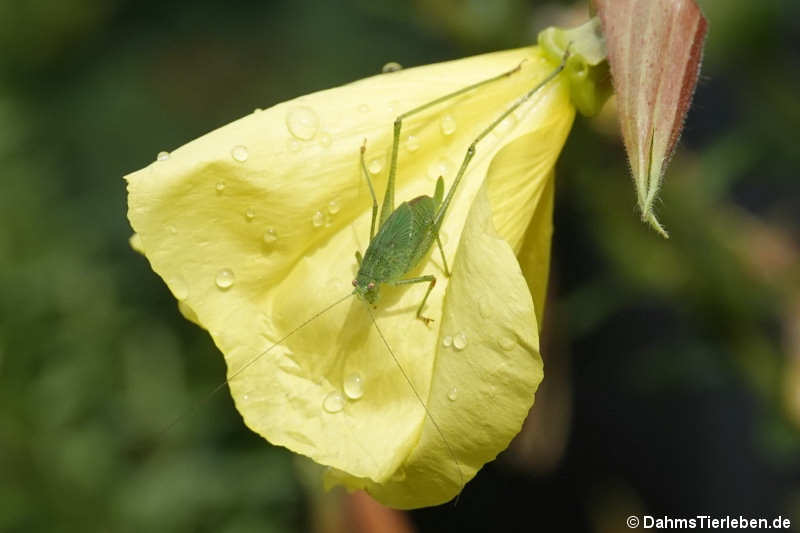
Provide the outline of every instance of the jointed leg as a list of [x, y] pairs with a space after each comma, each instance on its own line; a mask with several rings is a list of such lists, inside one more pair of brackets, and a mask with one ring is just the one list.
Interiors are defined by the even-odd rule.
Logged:
[[415, 277], [392, 282], [392, 285], [401, 285], [428, 282], [429, 285], [422, 301], [417, 311], [417, 317], [428, 325], [433, 321], [433, 319], [422, 316], [422, 310], [424, 307], [428, 297], [436, 283], [436, 278], [432, 275], [422, 275], [424, 276]]
[[436, 234], [436, 240], [441, 256], [443, 263], [445, 275], [450, 278], [450, 272], [448, 267], [446, 258], [440, 238], [438, 232]]
[[524, 103], [540, 89], [559, 74], [564, 68], [569, 52], [566, 52], [560, 65], [537, 85], [515, 101], [512, 105], [499, 116], [485, 129], [481, 132], [469, 146], [466, 154], [456, 176], [434, 218], [433, 224], [437, 235], [445, 214], [454, 195], [456, 189], [466, 170], [469, 163], [474, 156], [476, 151], [476, 145], [484, 138], [507, 117]]
[[[360, 150], [360, 161], [362, 172], [367, 182], [372, 200], [372, 212], [370, 236], [370, 244], [374, 236], [378, 207], [377, 205], [377, 201], [372, 183], [365, 162], [366, 140], [365, 138]], [[359, 259], [359, 266], [361, 262]]]
[[386, 191], [384, 197], [381, 209], [380, 218], [380, 227], [394, 210], [394, 195], [400, 137], [402, 125], [402, 121], [408, 117], [455, 97], [487, 84], [509, 76], [519, 71], [521, 67], [522, 63], [515, 67], [515, 68], [496, 76], [481, 81], [443, 96], [404, 113], [395, 118], [392, 150]]

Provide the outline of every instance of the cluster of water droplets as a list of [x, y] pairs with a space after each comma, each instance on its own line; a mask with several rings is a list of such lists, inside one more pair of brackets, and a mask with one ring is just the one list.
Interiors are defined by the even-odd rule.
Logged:
[[322, 404], [323, 409], [329, 413], [337, 413], [343, 410], [348, 400], [351, 401], [356, 401], [363, 397], [364, 393], [364, 380], [360, 373], [354, 372], [347, 375], [344, 379], [342, 385], [343, 394], [337, 390], [329, 392], [324, 398]]

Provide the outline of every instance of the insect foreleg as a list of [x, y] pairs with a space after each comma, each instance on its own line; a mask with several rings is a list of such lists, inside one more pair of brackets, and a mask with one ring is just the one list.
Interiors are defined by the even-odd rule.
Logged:
[[519, 71], [521, 67], [522, 62], [514, 68], [501, 74], [478, 82], [445, 95], [406, 112], [400, 115], [395, 119], [394, 126], [392, 149], [387, 186], [381, 209], [380, 218], [380, 228], [394, 210], [394, 200], [395, 180], [398, 163], [399, 144], [403, 120], [415, 114], [453, 98], [473, 90], [482, 86], [509, 76]]
[[[370, 242], [372, 241], [375, 233], [375, 226], [377, 215], [378, 206], [372, 182], [369, 176], [365, 161], [366, 141], [365, 138], [360, 150], [360, 164], [363, 175], [367, 182], [372, 200], [372, 215], [371, 219]], [[358, 252], [356, 252], [359, 265], [362, 263], [358, 257]]]
[[419, 307], [418, 307], [416, 316], [427, 325], [434, 319], [425, 317], [421, 314], [429, 295], [436, 284], [436, 278], [432, 275], [425, 275], [416, 277], [399, 280], [390, 283], [395, 286], [426, 282], [430, 283]]

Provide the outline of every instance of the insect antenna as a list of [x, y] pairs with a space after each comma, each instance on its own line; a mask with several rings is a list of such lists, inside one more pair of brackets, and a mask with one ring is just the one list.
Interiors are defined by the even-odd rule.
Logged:
[[[451, 456], [455, 461], [459, 476], [459, 484], [463, 487], [465, 483], [462, 465], [433, 415], [417, 390], [410, 377], [399, 361], [384, 335], [377, 322], [370, 306], [365, 301], [365, 304], [376, 330], [398, 368], [409, 385], [417, 399], [424, 409], [428, 418], [432, 423], [448, 450]], [[456, 501], [459, 499], [457, 494]]]
[[161, 440], [165, 434], [181, 421], [192, 414], [198, 409], [208, 403], [214, 395], [227, 385], [235, 378], [269, 352], [274, 348], [284, 342], [298, 331], [306, 326], [347, 299], [355, 295], [355, 291], [353, 291], [338, 299], [313, 315], [294, 328], [281, 338], [276, 341], [267, 348], [259, 353], [248, 361], [213, 389], [199, 402], [194, 402], [159, 432], [157, 442]]

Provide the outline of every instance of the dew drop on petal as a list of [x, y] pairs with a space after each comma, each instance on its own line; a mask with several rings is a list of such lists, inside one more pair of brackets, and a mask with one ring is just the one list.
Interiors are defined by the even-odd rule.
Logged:
[[367, 113], [370, 111], [370, 107], [366, 104], [360, 104], [357, 109], [358, 109], [359, 112], [363, 113]]
[[417, 137], [413, 135], [408, 135], [406, 142], [406, 148], [409, 152], [413, 153], [419, 149], [420, 145], [419, 141]]
[[255, 210], [252, 208], [247, 208], [245, 212], [245, 217], [247, 221], [251, 221], [254, 219], [255, 215]]
[[443, 337], [442, 342], [442, 346], [446, 348], [449, 348], [453, 343], [453, 337], [449, 335], [447, 335]]
[[513, 339], [509, 337], [504, 336], [499, 339], [498, 343], [501, 348], [506, 351], [509, 351], [513, 349], [515, 345], [515, 343]]
[[368, 169], [371, 174], [376, 175], [382, 171], [383, 167], [383, 161], [379, 158], [375, 158], [368, 164]]
[[440, 124], [440, 128], [443, 135], [448, 136], [454, 133], [456, 129], [456, 122], [454, 118], [449, 114], [447, 114], [442, 117]]
[[168, 232], [174, 235], [177, 234], [177, 229], [176, 227], [172, 225], [168, 225], [167, 228]]
[[263, 109], [258, 107], [254, 109], [253, 113], [258, 113], [262, 111]]
[[317, 114], [313, 109], [306, 107], [297, 107], [288, 113], [286, 119], [286, 125], [291, 135], [301, 140], [312, 140], [317, 133], [319, 128], [319, 118]]
[[235, 279], [233, 271], [227, 268], [225, 268], [218, 271], [216, 275], [215, 282], [219, 289], [226, 290], [230, 288], [234, 283]]
[[481, 298], [478, 302], [478, 307], [481, 318], [488, 319], [491, 314], [491, 310], [488, 303], [485, 299]]
[[226, 186], [224, 182], [221, 181], [216, 183], [215, 188], [218, 193], [222, 193], [225, 189]]
[[247, 394], [243, 395], [243, 399], [246, 400], [250, 399], [249, 398], [249, 396], [250, 395]]
[[319, 137], [319, 144], [323, 147], [327, 148], [327, 147], [331, 146], [332, 142], [332, 138], [329, 132], [322, 132]]
[[452, 169], [452, 165], [449, 160], [443, 157], [440, 157], [432, 163], [428, 168], [427, 174], [429, 178], [435, 180], [441, 176], [446, 178], [450, 173]]
[[467, 345], [467, 337], [463, 332], [459, 332], [454, 336], [453, 341], [453, 345], [456, 350], [463, 350]]
[[312, 225], [315, 227], [321, 227], [325, 222], [325, 215], [320, 211], [316, 211], [312, 216]]
[[347, 397], [353, 400], [359, 399], [364, 395], [363, 380], [359, 373], [351, 373], [344, 379], [343, 388]]
[[447, 396], [450, 401], [454, 401], [456, 400], [458, 395], [458, 391], [456, 387], [452, 387], [449, 391]]
[[340, 211], [341, 207], [338, 201], [336, 200], [331, 200], [328, 204], [328, 211], [331, 215], [335, 215], [336, 214]]
[[231, 151], [231, 155], [234, 160], [238, 162], [244, 162], [248, 160], [249, 155], [248, 151], [246, 147], [242, 145], [238, 145], [233, 147]]
[[272, 227], [268, 227], [265, 231], [263, 238], [264, 243], [268, 245], [272, 245], [278, 240], [278, 236], [276, 230]]
[[170, 155], [168, 152], [164, 151], [160, 151], [157, 155], [157, 161], [164, 161], [169, 159]]
[[403, 69], [402, 65], [396, 62], [389, 62], [382, 66], [382, 73], [389, 73], [396, 72]]
[[300, 151], [302, 146], [300, 142], [294, 138], [290, 138], [287, 142], [287, 149], [291, 152], [296, 153]]
[[323, 401], [323, 409], [330, 413], [335, 413], [339, 412], [343, 409], [344, 405], [344, 400], [341, 394], [337, 391], [333, 391], [326, 395]]

